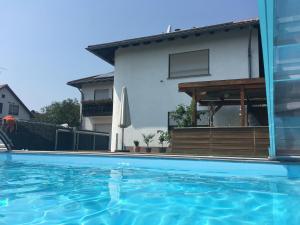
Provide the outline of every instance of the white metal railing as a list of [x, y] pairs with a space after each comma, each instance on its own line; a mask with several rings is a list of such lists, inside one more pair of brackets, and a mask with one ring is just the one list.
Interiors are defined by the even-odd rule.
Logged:
[[[92, 149], [90, 150], [96, 150], [96, 136], [104, 136], [109, 138], [110, 137], [109, 133], [92, 131], [78, 130], [56, 129], [55, 144], [55, 150], [59, 149], [58, 148], [58, 136], [59, 132], [72, 133], [73, 137], [72, 149], [75, 150], [79, 150], [80, 139], [80, 135], [83, 134], [92, 135], [93, 139]], [[109, 144], [109, 141], [108, 142]]]

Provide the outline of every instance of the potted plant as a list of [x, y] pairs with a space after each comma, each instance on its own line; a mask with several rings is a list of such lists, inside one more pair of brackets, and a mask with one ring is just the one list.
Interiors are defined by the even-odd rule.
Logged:
[[134, 152], [140, 152], [139, 141], [135, 140], [133, 141], [134, 143], [135, 148], [134, 146]]
[[159, 135], [159, 139], [158, 137], [159, 142], [161, 145], [160, 149], [159, 150], [160, 153], [165, 153], [167, 148], [165, 147], [164, 146], [164, 142], [168, 142], [169, 144], [170, 138], [169, 132], [160, 130], [158, 130], [157, 132]]
[[156, 134], [147, 134], [149, 135], [142, 134], [143, 138], [144, 141], [147, 146], [146, 148], [146, 152], [149, 153], [151, 152], [151, 148], [149, 146], [150, 143], [152, 142], [155, 135]]

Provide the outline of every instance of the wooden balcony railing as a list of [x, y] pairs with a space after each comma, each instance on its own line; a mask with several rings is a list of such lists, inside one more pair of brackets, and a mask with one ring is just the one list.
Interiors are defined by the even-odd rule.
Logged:
[[103, 116], [112, 116], [113, 104], [112, 100], [100, 100], [98, 101], [83, 101], [82, 104], [82, 114], [84, 117]]

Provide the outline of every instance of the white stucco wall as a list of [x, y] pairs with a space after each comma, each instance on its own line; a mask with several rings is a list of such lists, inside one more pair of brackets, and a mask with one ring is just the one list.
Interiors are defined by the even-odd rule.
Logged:
[[[7, 88], [4, 88], [0, 89], [0, 102], [3, 104], [2, 113], [0, 113], [0, 116], [1, 118], [7, 115], [8, 115], [9, 109], [9, 103], [14, 103], [18, 105], [19, 105], [19, 115], [13, 115], [15, 118], [23, 120], [28, 120], [30, 119], [30, 115], [28, 112], [20, 103], [11, 93]], [[5, 96], [3, 99], [2, 95], [6, 95]]]
[[[123, 86], [127, 86], [132, 125], [125, 129], [125, 145], [132, 146], [134, 140], [139, 140], [141, 145], [144, 145], [142, 138], [142, 133], [155, 133], [159, 130], [166, 130], [168, 123], [167, 116], [169, 111], [174, 111], [178, 104], [190, 104], [191, 98], [184, 93], [178, 93], [178, 84], [184, 82], [219, 80], [248, 78], [248, 47], [249, 33], [248, 29], [225, 32], [218, 32], [214, 34], [209, 34], [198, 37], [193, 37], [141, 46], [125, 48], [121, 48], [116, 51], [115, 61], [114, 96], [111, 148], [113, 152], [116, 148], [116, 136], [118, 133], [118, 149], [120, 145], [121, 130], [118, 126], [120, 115], [119, 116], [121, 91]], [[169, 54], [196, 50], [209, 49], [210, 75], [190, 78], [172, 79], [168, 79]], [[252, 65], [253, 77], [258, 77], [259, 73], [258, 46], [258, 42], [257, 31], [254, 31], [252, 39]], [[226, 124], [226, 119], [215, 117], [215, 125], [235, 125], [233, 124]], [[151, 146], [158, 146], [157, 137]], [[228, 111], [227, 107], [226, 109], [219, 110], [218, 115], [224, 110]], [[239, 124], [239, 118], [237, 117], [235, 122]], [[238, 107], [235, 107], [236, 112], [238, 116]]]

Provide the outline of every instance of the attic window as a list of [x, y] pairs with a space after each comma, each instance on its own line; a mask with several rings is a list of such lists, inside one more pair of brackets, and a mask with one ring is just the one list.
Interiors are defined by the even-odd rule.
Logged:
[[0, 95], [3, 97], [1, 98], [5, 98], [5, 94]]
[[186, 52], [173, 54], [169, 55], [169, 78], [174, 78], [189, 77], [194, 76], [209, 75], [209, 51], [210, 50], [206, 49], [205, 50], [201, 50]]

